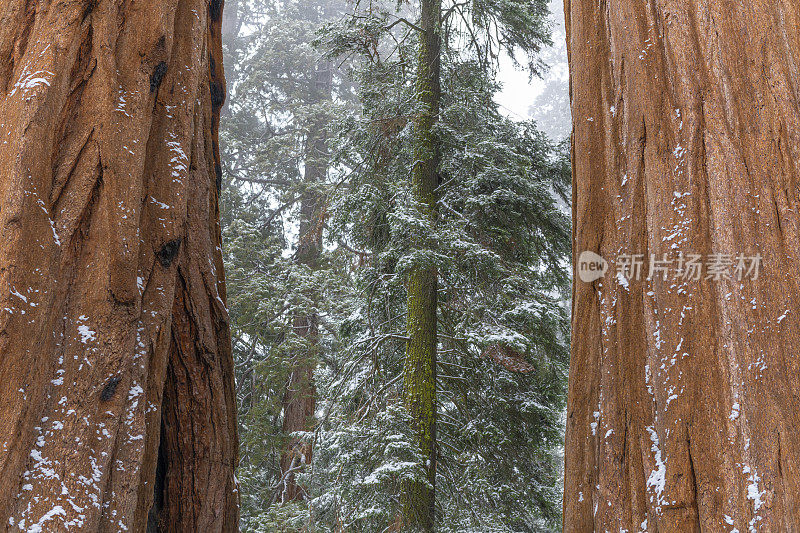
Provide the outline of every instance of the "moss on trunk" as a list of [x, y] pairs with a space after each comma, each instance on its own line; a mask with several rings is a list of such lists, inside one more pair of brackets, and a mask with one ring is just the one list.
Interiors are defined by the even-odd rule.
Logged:
[[[433, 531], [435, 500], [436, 452], [436, 366], [437, 344], [437, 301], [438, 275], [435, 266], [419, 265], [411, 273], [409, 279], [407, 332], [409, 337], [404, 372], [404, 403], [410, 414], [420, 449], [427, 458], [425, 466], [427, 482], [408, 482], [403, 485], [401, 500], [404, 526], [411, 530]], [[412, 190], [416, 201], [422, 203], [432, 226], [436, 219], [436, 189], [438, 185], [439, 149], [434, 126], [438, 119], [440, 95], [440, 30], [441, 0], [421, 0], [421, 29], [416, 88], [421, 111], [415, 120], [415, 165], [412, 176]]]

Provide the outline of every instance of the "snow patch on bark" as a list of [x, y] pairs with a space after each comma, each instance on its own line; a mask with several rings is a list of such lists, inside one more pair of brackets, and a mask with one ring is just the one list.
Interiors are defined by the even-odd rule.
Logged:
[[651, 449], [654, 454], [655, 467], [648, 478], [647, 483], [648, 489], [652, 489], [656, 496], [656, 500], [659, 506], [663, 504], [663, 492], [665, 488], [666, 478], [666, 467], [659, 444], [659, 437], [653, 426], [649, 426], [645, 429], [649, 432], [652, 444]]
[[[85, 324], [78, 324], [78, 333], [80, 334], [82, 343], [86, 344], [97, 339], [95, 331], [90, 328]], [[81, 315], [78, 319], [78, 321], [87, 321], [88, 317], [85, 315]]]

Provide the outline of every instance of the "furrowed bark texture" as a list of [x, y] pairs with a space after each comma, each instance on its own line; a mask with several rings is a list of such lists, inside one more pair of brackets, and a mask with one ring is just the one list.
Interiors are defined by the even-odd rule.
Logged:
[[800, 13], [795, 2], [784, 0], [725, 1], [721, 0], [566, 0], [574, 128], [574, 252], [594, 251], [612, 261], [621, 254], [762, 254], [763, 264], [759, 279], [684, 280], [671, 275], [665, 280], [618, 282], [613, 263], [609, 274], [593, 283], [574, 282], [572, 356], [568, 406], [564, 513], [565, 531], [795, 531], [800, 531], [800, 390], [799, 371], [798, 202], [800, 167]]
[[[428, 484], [406, 482], [402, 488], [403, 523], [411, 530], [433, 531], [435, 510], [436, 447], [436, 393], [438, 272], [434, 266], [421, 265], [414, 268], [409, 276], [408, 289], [407, 347], [404, 368], [404, 403], [410, 415], [422, 454], [427, 457], [425, 466]], [[441, 0], [421, 0], [421, 30], [416, 85], [417, 97], [423, 110], [415, 119], [415, 164], [412, 176], [412, 189], [414, 197], [428, 212], [431, 225], [436, 221], [436, 189], [438, 185], [439, 148], [434, 130], [440, 107], [440, 33]]]
[[237, 455], [235, 404], [217, 202], [220, 169], [217, 141], [218, 113], [225, 94], [219, 33], [222, 2], [193, 0], [152, 2], [67, 0], [55, 2], [8, 0], [0, 4], [0, 205], [0, 473], [0, 529], [39, 531], [236, 531], [238, 514], [234, 471]]

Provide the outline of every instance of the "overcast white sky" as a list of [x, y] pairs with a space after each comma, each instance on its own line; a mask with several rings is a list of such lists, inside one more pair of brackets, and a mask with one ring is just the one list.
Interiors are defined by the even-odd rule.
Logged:
[[543, 76], [529, 81], [527, 73], [515, 69], [510, 59], [504, 57], [501, 61], [499, 77], [505, 88], [495, 97], [506, 114], [514, 119], [535, 118], [543, 130], [555, 140], [559, 140], [569, 134], [571, 127], [569, 123], [568, 71], [563, 8], [563, 0], [550, 0], [553, 46], [543, 50], [542, 57], [550, 68]]

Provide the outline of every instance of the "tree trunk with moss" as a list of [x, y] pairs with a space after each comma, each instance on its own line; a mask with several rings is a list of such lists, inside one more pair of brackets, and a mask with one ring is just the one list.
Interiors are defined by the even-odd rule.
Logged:
[[[319, 268], [323, 243], [324, 207], [320, 191], [327, 177], [329, 162], [327, 142], [327, 129], [330, 119], [324, 111], [320, 111], [310, 122], [306, 139], [304, 166], [305, 173], [302, 185], [298, 244], [295, 257], [298, 264], [306, 266], [311, 274]], [[313, 309], [295, 315], [293, 319], [294, 333], [304, 340], [304, 351], [293, 355], [291, 373], [283, 401], [284, 418], [283, 430], [286, 435], [296, 432], [308, 432], [314, 430], [314, 415], [316, 403], [316, 390], [313, 379], [317, 363], [317, 350], [319, 339], [319, 313]], [[281, 458], [282, 485], [280, 501], [285, 502], [305, 499], [307, 495], [305, 489], [297, 484], [296, 474], [312, 462], [312, 444], [296, 437], [289, 437]], [[332, 87], [332, 67], [323, 61], [315, 71], [314, 82], [319, 104], [330, 102]], [[311, 294], [311, 305], [317, 305], [319, 294]]]
[[[408, 306], [407, 331], [408, 337], [404, 370], [404, 403], [410, 415], [418, 445], [424, 457], [427, 482], [404, 482], [402, 489], [401, 500], [404, 526], [411, 530], [434, 531], [436, 460], [436, 389], [438, 272], [432, 265], [417, 265], [411, 271], [408, 282]], [[437, 207], [436, 190], [438, 186], [439, 147], [435, 132], [440, 103], [440, 34], [441, 0], [421, 0], [420, 45], [417, 68], [416, 93], [421, 110], [414, 120], [415, 136], [415, 159], [412, 177], [412, 191], [415, 201], [420, 204], [431, 226], [435, 224]]]
[[234, 474], [237, 458], [235, 398], [217, 203], [221, 173], [217, 141], [219, 110], [225, 97], [220, 38], [221, 1], [169, 0], [147, 3], [71, 0], [50, 3], [9, 0], [0, 4], [0, 120], [2, 124], [0, 206], [0, 407], [0, 530], [58, 531], [179, 531], [232, 532], [238, 529], [238, 504]]
[[[612, 262], [610, 274], [590, 283], [574, 280], [572, 356], [567, 419], [564, 530], [572, 532], [613, 531], [683, 532], [696, 531], [800, 531], [800, 386], [800, 334], [799, 243], [800, 75], [800, 14], [794, 1], [756, 0], [749, 2], [616, 0], [608, 2], [566, 1], [573, 110], [574, 252], [594, 251]], [[681, 278], [675, 264], [665, 280], [660, 273], [649, 280], [647, 266], [639, 282], [615, 274], [622, 255], [677, 259], [680, 253], [702, 255], [705, 269], [700, 280]], [[724, 277], [707, 279], [716, 253], [735, 260]], [[738, 280], [738, 255], [748, 257], [747, 270], [760, 253], [762, 269]]]

